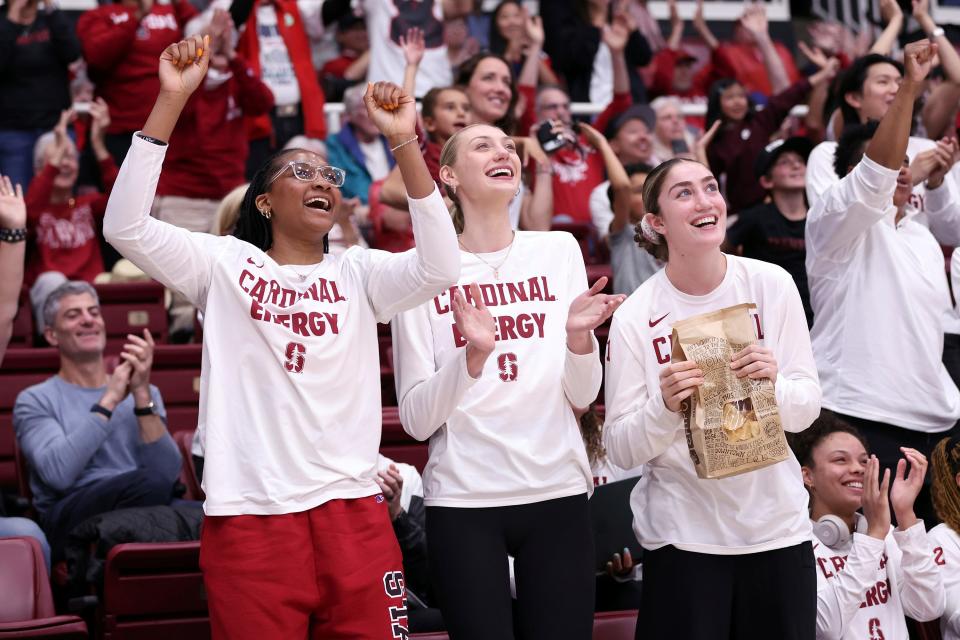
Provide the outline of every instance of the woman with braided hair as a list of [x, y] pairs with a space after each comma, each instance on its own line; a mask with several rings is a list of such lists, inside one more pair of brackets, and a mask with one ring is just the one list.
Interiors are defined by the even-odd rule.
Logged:
[[960, 437], [947, 437], [938, 442], [931, 456], [932, 478], [932, 497], [936, 515], [942, 522], [927, 533], [934, 550], [934, 560], [940, 567], [946, 594], [946, 607], [941, 618], [941, 631], [943, 640], [960, 640]]

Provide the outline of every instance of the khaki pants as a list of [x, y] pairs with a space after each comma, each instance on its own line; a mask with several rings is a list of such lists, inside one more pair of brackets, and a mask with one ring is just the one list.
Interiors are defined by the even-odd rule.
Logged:
[[[150, 214], [159, 220], [196, 232], [210, 232], [220, 201], [174, 196], [156, 196]], [[187, 330], [193, 332], [195, 310], [187, 299], [178, 292], [172, 291], [172, 300], [170, 310], [170, 333]]]

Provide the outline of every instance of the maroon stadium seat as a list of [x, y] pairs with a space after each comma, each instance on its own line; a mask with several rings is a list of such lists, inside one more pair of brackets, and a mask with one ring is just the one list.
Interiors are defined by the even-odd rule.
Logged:
[[108, 553], [104, 575], [103, 612], [103, 638], [110, 640], [134, 639], [139, 640], [206, 640], [211, 636], [206, 598], [199, 566], [200, 542], [194, 541], [177, 543], [133, 543], [117, 545]]
[[593, 640], [634, 640], [638, 613], [635, 609], [628, 611], [604, 612], [595, 614], [593, 633]]
[[169, 345], [158, 345], [155, 350], [151, 381], [160, 391], [167, 414], [168, 428], [172, 434], [182, 430], [193, 431], [197, 428], [200, 382], [202, 348], [201, 344]]
[[592, 223], [568, 222], [569, 223], [553, 222], [551, 229], [557, 231], [564, 231], [573, 235], [580, 246], [584, 261], [587, 265], [596, 264], [600, 264], [607, 261], [605, 244], [598, 239], [595, 227]]
[[191, 450], [195, 430], [179, 430], [172, 434], [180, 452], [183, 460], [181, 474], [179, 479], [187, 488], [187, 492], [182, 498], [192, 500], [204, 500], [205, 496], [200, 486], [200, 482], [197, 476], [193, 461]]
[[101, 284], [95, 285], [100, 300], [101, 310], [106, 326], [107, 334], [107, 350], [111, 353], [117, 353], [125, 342], [128, 333], [141, 335], [144, 328], [149, 329], [156, 343], [166, 342], [168, 335], [168, 324], [167, 313], [164, 302], [164, 288], [160, 283], [153, 281]]
[[14, 320], [13, 329], [11, 339], [9, 344], [12, 346], [29, 346], [33, 344], [33, 323], [32, 308], [27, 297], [22, 297], [20, 303], [17, 314]]
[[86, 625], [81, 618], [74, 616], [56, 616], [45, 564], [40, 545], [35, 539], [26, 537], [0, 538], [0, 595], [0, 639], [13, 638], [52, 638], [82, 640], [88, 638]]
[[939, 620], [935, 620], [927, 622], [919, 622], [907, 617], [908, 626], [911, 638], [918, 640], [942, 640], [942, 637]]
[[417, 468], [418, 472], [422, 474], [428, 458], [428, 447], [426, 442], [417, 441], [405, 432], [400, 421], [398, 408], [384, 406], [382, 416], [381, 454], [395, 461], [410, 464]]

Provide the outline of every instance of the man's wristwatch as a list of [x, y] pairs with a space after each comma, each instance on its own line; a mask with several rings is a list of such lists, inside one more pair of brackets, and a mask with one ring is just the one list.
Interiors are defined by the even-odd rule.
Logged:
[[145, 416], [156, 415], [156, 407], [154, 402], [150, 401], [146, 406], [142, 407], [135, 407], [134, 412], [135, 416], [141, 417]]

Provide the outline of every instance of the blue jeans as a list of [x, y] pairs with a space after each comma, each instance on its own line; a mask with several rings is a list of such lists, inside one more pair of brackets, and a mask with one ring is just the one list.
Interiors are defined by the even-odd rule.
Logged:
[[33, 155], [35, 143], [42, 134], [47, 130], [43, 129], [0, 129], [0, 173], [10, 178], [14, 185], [20, 184], [25, 194], [34, 173]]
[[38, 540], [42, 549], [48, 573], [49, 573], [51, 564], [51, 551], [44, 533], [38, 524], [33, 521], [26, 518], [16, 517], [0, 517], [0, 537], [32, 537]]

